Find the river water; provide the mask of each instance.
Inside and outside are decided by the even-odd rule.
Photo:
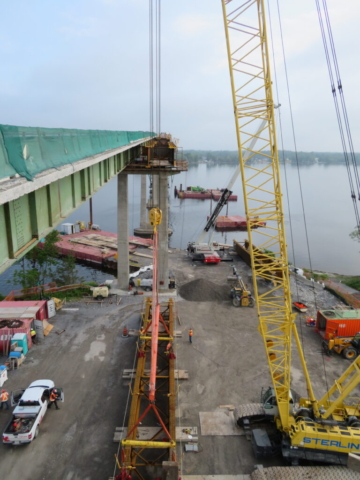
[[[341,165],[314,165],[297,168],[289,164],[285,166],[287,182],[285,183],[284,166],[281,167],[282,182],[284,197],[285,220],[290,263],[309,269],[310,265],[299,186],[299,173],[301,181],[309,243],[311,266],[315,270],[351,275],[360,275],[360,244],[350,239],[349,235],[356,223],[349,190],[346,167]],[[201,186],[205,188],[225,188],[236,168],[232,165],[216,165],[200,164],[189,167],[188,171],[169,178],[169,219],[173,234],[170,239],[170,247],[185,249],[189,240],[196,240],[206,223],[206,217],[210,212],[210,200],[180,199],[174,197],[174,186]],[[117,233],[117,180],[115,178],[93,196],[93,208],[94,222],[100,225],[101,229]],[[133,228],[140,225],[140,175],[129,176],[129,231],[132,235]],[[229,202],[228,215],[244,215],[244,207],[241,182],[239,178],[233,189],[238,196],[238,202]],[[114,276],[89,267],[78,266],[79,273],[87,279],[100,282]],[[224,243],[231,243],[234,238],[241,241],[247,238],[247,231],[215,232],[214,239]],[[89,203],[87,202],[63,222],[89,221]],[[5,294],[11,289],[21,287],[10,283],[14,266],[0,276],[0,292]],[[286,191],[289,195],[293,243],[290,236],[290,225]],[[254,231],[254,244],[259,235]],[[226,214],[226,206],[221,214]]]

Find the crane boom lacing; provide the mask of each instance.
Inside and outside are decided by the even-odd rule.
[[[292,421],[289,414],[291,351],[291,341],[295,318],[292,309],[285,230],[275,125],[275,119],[269,56],[266,29],[266,21],[263,0],[222,0],[223,12],[231,82],[240,166],[242,180],[253,273],[254,291],[257,305],[260,331],[264,342],[280,415],[282,429],[288,432]],[[253,246],[251,225],[253,221],[266,222],[266,227],[256,233],[264,239],[255,249]],[[316,404],[305,361],[302,357],[302,364],[307,383],[310,401]],[[261,293],[258,288],[258,280],[264,280],[273,282],[273,287]],[[253,137],[257,138],[256,148],[251,148]],[[260,121],[265,121],[265,127],[259,130]],[[254,156],[263,163],[254,163]]]

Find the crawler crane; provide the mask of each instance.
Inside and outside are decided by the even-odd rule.
[[[295,322],[295,315],[292,310],[279,166],[275,127],[274,108],[264,5],[264,0],[222,0],[222,4],[226,38],[240,164],[248,229],[253,275],[253,288],[259,319],[259,329],[264,343],[272,381],[272,386],[262,394],[262,404],[239,407],[238,423],[250,428],[253,420],[272,420],[265,427],[251,429],[252,441],[256,455],[272,455],[279,451],[294,464],[303,459],[338,464],[346,464],[348,453],[360,453],[360,399],[348,397],[360,382],[360,356],[355,360],[320,400],[316,399],[310,379]],[[291,349],[293,338],[297,347],[307,388],[307,396],[294,403],[290,388]],[[257,233],[257,249],[253,250],[251,223],[255,217],[266,223],[266,227]],[[257,280],[271,281],[273,286],[264,293],[258,292]],[[269,249],[272,253],[266,266],[260,261]],[[260,164],[251,162],[255,155],[262,156],[264,162]],[[257,140],[256,149],[251,147],[255,136]],[[264,128],[260,127],[261,121],[265,121]],[[263,239],[262,244],[258,239],[261,234]]]

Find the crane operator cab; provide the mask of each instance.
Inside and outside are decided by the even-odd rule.
[[[268,387],[267,389],[263,388],[261,394],[261,401],[264,411],[265,417],[275,417],[279,415],[279,411],[278,410],[276,397],[274,388]],[[289,401],[289,412],[293,414],[294,408],[294,399],[290,390]]]

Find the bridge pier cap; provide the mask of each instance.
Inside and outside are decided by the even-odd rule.
[[[168,134],[161,134],[144,143],[141,147],[139,156],[131,161],[126,167],[125,172],[131,174],[144,174],[155,175],[160,172],[165,172],[169,175],[173,175],[188,170],[188,163],[183,160],[183,151],[177,146],[178,140],[173,138]]]

